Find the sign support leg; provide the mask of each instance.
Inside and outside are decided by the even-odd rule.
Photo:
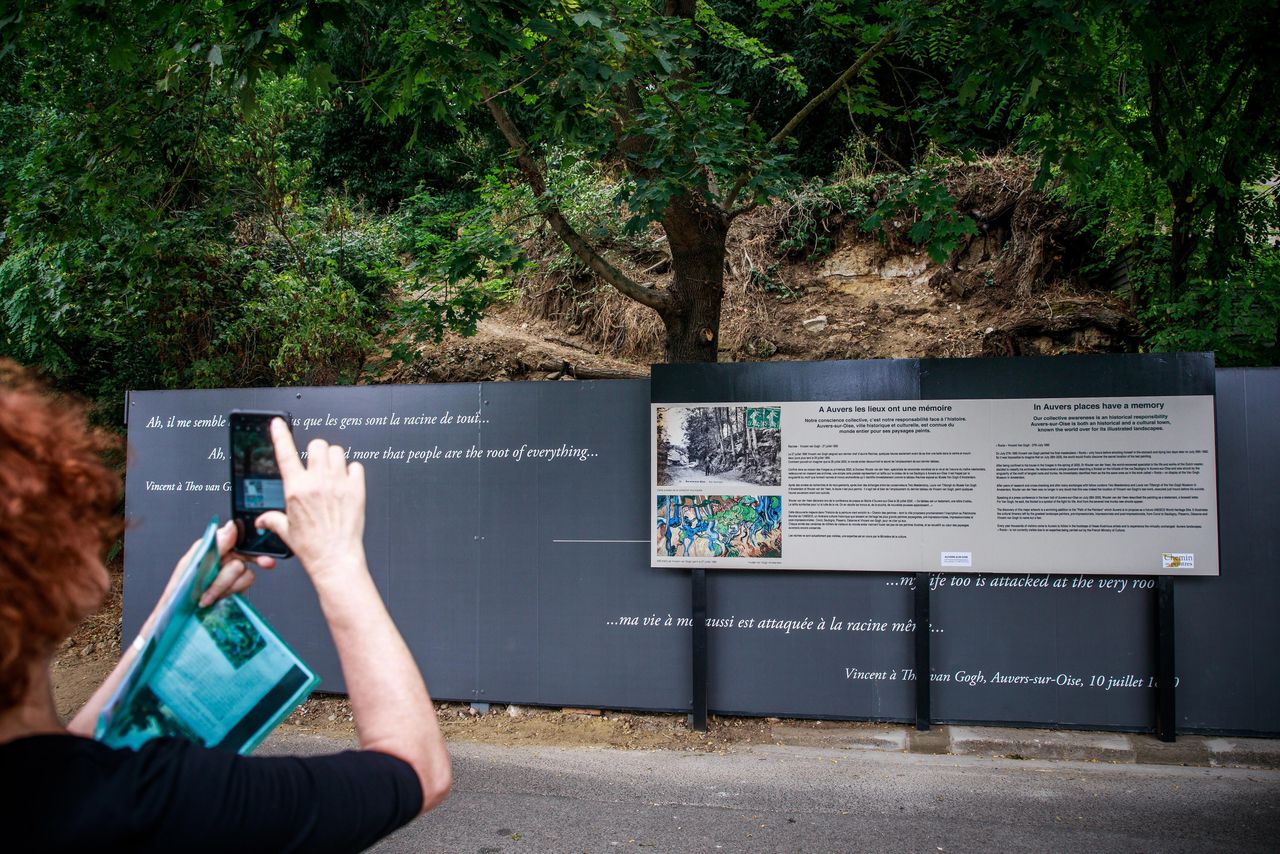
[[[926,572],[916,573],[914,590],[915,654],[916,694],[915,698],[916,712],[916,730],[921,731],[929,731],[931,715],[930,702],[930,677],[931,673],[930,652],[930,575]]]
[[[1176,683],[1174,617],[1174,579],[1170,576],[1158,576],[1156,607],[1156,733],[1161,742],[1172,742],[1176,741]]]
[[[707,606],[707,585],[705,569],[693,569],[691,573],[692,631],[692,699],[690,721],[692,728],[699,732],[707,732],[708,708],[708,633],[706,624]]]

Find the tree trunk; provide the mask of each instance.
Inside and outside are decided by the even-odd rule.
[[[678,196],[672,199],[661,220],[671,249],[673,277],[669,290],[671,305],[662,315],[666,333],[666,361],[670,363],[717,362],[727,232],[730,221],[723,211],[701,198]]]
[[[1185,291],[1190,271],[1190,263],[1201,236],[1196,232],[1193,202],[1188,201],[1191,190],[1189,181],[1171,182],[1170,188],[1173,199],[1173,219],[1170,238],[1170,269],[1167,298],[1170,303],[1175,302],[1182,297]]]
[[[1221,281],[1248,262],[1252,256],[1252,246],[1248,238],[1244,222],[1243,187],[1246,177],[1248,148],[1245,142],[1265,121],[1263,113],[1265,96],[1255,87],[1250,92],[1232,137],[1226,141],[1220,169],[1220,182],[1209,182],[1207,188],[1213,213],[1213,224],[1207,259],[1207,271],[1211,277]],[[1276,88],[1273,80],[1267,84],[1273,96]]]
[[[727,412],[725,408],[715,408],[716,418],[718,446],[722,463],[726,461],[729,456],[726,434]]]

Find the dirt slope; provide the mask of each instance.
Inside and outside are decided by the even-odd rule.
[[[743,217],[730,232],[721,331],[720,361],[801,360],[1037,355],[1135,350],[1139,329],[1124,298],[1092,287],[1071,258],[1073,234],[1052,231],[1071,228],[1070,220],[1025,190],[942,264],[932,262],[924,250],[899,239],[882,242],[861,232],[854,223],[833,223],[828,253],[812,260],[794,258],[779,250],[780,212],[775,206]],[[648,365],[662,360],[663,329],[656,315],[563,262],[547,265],[553,272],[530,274],[522,299],[491,311],[473,338],[452,337],[423,349],[420,363],[392,371],[383,381],[416,382],[614,378],[646,375]],[[661,286],[671,274],[647,255],[633,258],[619,251],[613,259],[639,282]],[[560,251],[549,241],[527,247],[534,257]],[[1026,233],[1038,225],[1049,231]]]

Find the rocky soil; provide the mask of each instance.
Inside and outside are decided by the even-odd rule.
[[[1117,284],[1113,276],[1083,273],[1079,230],[1067,214],[1030,188],[1031,171],[1016,161],[996,169],[987,164],[953,177],[952,194],[970,206],[980,231],[940,263],[893,231],[883,240],[864,234],[858,223],[834,214],[817,224],[824,250],[800,257],[780,247],[794,213],[780,203],[740,218],[730,232],[726,262],[720,361],[803,360],[1036,355],[1135,351],[1140,331],[1125,294],[1097,286]],[[559,258],[526,278],[522,298],[490,312],[473,338],[451,337],[423,349],[420,362],[390,371],[384,382],[595,379],[646,376],[648,365],[662,360],[662,326],[655,313],[625,299]],[[660,286],[671,278],[660,232],[645,251],[616,251],[611,259],[638,282]],[[525,247],[533,257],[551,258],[561,251],[551,239],[534,240]],[[913,224],[906,214],[893,224],[903,233]]]

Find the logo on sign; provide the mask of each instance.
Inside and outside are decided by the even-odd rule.
[[[1162,553],[1162,568],[1167,569],[1190,569],[1194,568],[1194,553]]]

